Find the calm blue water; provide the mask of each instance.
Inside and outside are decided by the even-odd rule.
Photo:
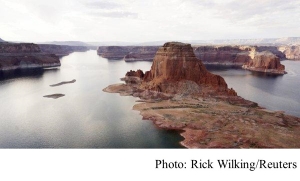
[[[178,144],[182,139],[177,132],[166,131],[156,128],[151,121],[143,120],[138,111],[133,111],[132,107],[137,99],[132,97],[124,97],[117,94],[111,94],[101,91],[108,85],[121,82],[119,78],[123,77],[127,71],[136,69],[149,70],[153,62],[138,62],[128,63],[118,60],[112,61],[99,57],[94,50],[81,53],[74,53],[61,59],[62,65],[59,69],[26,71],[4,74],[0,74],[0,148],[7,148],[175,148],[182,147]],[[281,76],[269,76],[264,74],[254,73],[245,70],[216,66],[208,66],[209,70],[224,77],[230,87],[234,88],[241,97],[257,102],[262,106],[275,110],[283,110],[290,114],[300,117],[300,97],[298,93],[300,76],[300,62],[283,61],[288,74]],[[76,79],[75,84],[68,84],[52,88],[48,85]],[[49,99],[42,96],[56,93],[66,94],[66,96],[58,99]]]
[[[221,75],[226,81],[229,87],[233,87],[240,96],[246,99],[259,103],[260,106],[265,107],[271,110],[284,110],[288,114],[300,117],[300,91],[299,93],[300,85],[300,61],[292,61],[286,60],[281,62],[286,68],[287,74],[283,75],[270,75],[263,73],[256,72],[252,72],[238,68],[234,68],[223,66],[215,66],[207,65],[207,69],[213,73]]]
[[[74,53],[61,59],[62,66],[58,69],[43,71],[39,70],[31,71],[25,71],[1,75],[0,88],[0,147],[3,148],[118,148],[172,148],[182,147],[178,144],[182,139],[178,133],[157,129],[151,121],[143,120],[138,111],[133,111],[132,107],[135,103],[136,98],[130,97],[123,97],[116,94],[103,93],[102,89],[111,84],[118,83],[128,70],[140,68],[146,70],[150,68],[152,62],[144,62],[126,63],[123,61],[112,61],[99,57],[95,50],[81,53]],[[68,84],[56,87],[50,87],[49,85],[74,79],[76,80],[75,84]],[[58,99],[53,99],[45,98],[42,96],[57,93],[66,94],[66,96]]]

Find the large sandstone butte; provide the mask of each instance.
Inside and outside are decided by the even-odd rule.
[[[141,84],[140,88],[144,90],[154,90],[160,92],[171,94],[177,94],[184,93],[188,94],[201,93],[201,94],[205,93],[223,95],[231,95],[233,96],[237,94],[233,89],[229,89],[225,81],[221,76],[210,73],[205,67],[200,60],[197,59],[190,44],[186,44],[177,42],[168,42],[159,48],[154,58],[151,70],[146,72],[145,75],[139,74],[143,80]]]

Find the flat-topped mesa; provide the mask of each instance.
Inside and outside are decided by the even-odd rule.
[[[168,42],[158,49],[156,54],[150,71],[147,71],[145,74],[140,88],[146,90],[154,90],[160,92],[173,94],[182,93],[207,93],[207,91],[216,95],[236,95],[236,92],[232,89],[228,89],[227,85],[225,81],[221,76],[210,73],[205,67],[200,60],[197,59],[190,44],[186,44],[177,42]]]
[[[268,51],[264,51],[262,52],[254,52],[251,54],[250,55],[252,59],[248,62],[243,65],[243,68],[248,70],[261,72],[265,72],[275,74],[285,74],[285,66],[280,63],[280,59],[275,55],[272,53]]]

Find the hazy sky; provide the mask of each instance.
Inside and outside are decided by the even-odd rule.
[[[293,37],[300,36],[300,0],[181,0],[66,0],[0,0],[0,38],[10,41],[26,41],[31,42],[72,40],[85,41],[117,41],[140,42],[164,40],[193,40],[226,39],[264,38]]]

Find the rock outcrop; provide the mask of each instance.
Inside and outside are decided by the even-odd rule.
[[[77,52],[84,52],[89,50],[89,48],[85,46],[75,46],[61,45],[43,44],[39,44],[38,46],[40,47],[41,51],[45,53],[54,54],[60,57],[69,55],[70,53]]]
[[[253,52],[250,54],[251,58],[251,60],[243,65],[242,68],[253,71],[264,72],[275,74],[285,74],[285,66],[280,63],[280,59],[275,55],[272,53],[268,51],[264,51],[262,52]]]
[[[127,73],[127,78],[129,74],[130,75],[138,75],[143,79],[139,88],[143,90],[151,90],[164,93],[171,94],[202,94],[227,95],[236,95],[236,93],[233,89],[229,89],[225,81],[221,76],[210,73],[205,67],[200,60],[197,59],[190,44],[186,44],[177,42],[170,42],[165,44],[159,48],[154,58],[151,70],[146,72],[144,76],[140,73],[131,71]]]
[[[55,55],[53,54],[49,54],[41,52],[40,48],[38,45],[31,43],[1,43],[0,46],[0,70],[13,70],[18,69],[39,68],[52,67],[61,66],[59,58]]]

